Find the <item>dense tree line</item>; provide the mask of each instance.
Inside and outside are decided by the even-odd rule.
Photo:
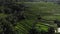
[[[18,4],[13,3],[9,3],[11,2],[2,4],[0,2],[0,5],[6,7],[2,9],[0,9],[0,13],[8,15],[9,16],[7,16],[4,18],[0,18],[0,22],[1,24],[0,28],[2,29],[2,33],[1,31],[0,34],[16,34],[13,28],[12,27],[16,26],[16,24],[17,22],[22,20],[26,18],[23,16],[25,15],[21,14],[24,9],[25,6],[22,4],[16,5]]]

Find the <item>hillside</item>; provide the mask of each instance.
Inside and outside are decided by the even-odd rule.
[[[21,4],[21,2],[19,2],[15,4],[14,3],[7,5],[9,4],[1,6],[0,7],[0,25],[1,23],[0,27],[1,27],[0,33],[3,34],[3,33],[8,34],[32,34],[29,32],[30,28],[31,30],[34,25],[34,28],[32,29],[36,29],[34,30],[40,34],[41,31],[44,31],[45,33],[50,31],[48,31],[50,27],[51,28],[54,29],[58,26],[52,21],[51,22],[49,21],[45,21],[46,20],[53,20],[57,19],[60,20],[60,15],[56,15],[54,15],[59,13],[60,14],[59,12],[60,12],[60,5],[54,4],[55,3],[45,2],[25,2]],[[41,19],[44,19],[44,23],[43,21],[42,23],[43,20],[39,20],[40,18],[41,17],[43,18]],[[54,28],[54,26],[55,26],[55,27]],[[37,33],[36,32],[36,34],[37,34]],[[51,34],[51,33],[50,32],[50,34]]]

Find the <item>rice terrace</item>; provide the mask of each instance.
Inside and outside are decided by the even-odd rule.
[[[54,1],[50,0],[51,1],[47,0],[0,0],[0,34],[60,34],[60,5],[59,0],[55,1],[55,0]]]

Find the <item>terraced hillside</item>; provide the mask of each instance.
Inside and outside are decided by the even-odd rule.
[[[25,2],[21,4],[20,2],[16,3],[17,4],[14,3],[10,4],[12,3],[8,4],[4,4],[4,6],[0,6],[0,22],[1,26],[0,24],[1,29],[0,27],[1,31],[0,29],[0,34],[4,34],[2,33],[7,34],[31,34],[30,29],[32,29],[32,28],[36,30],[34,31],[38,32],[38,34],[40,34],[40,33],[43,34],[40,32],[42,31],[46,32],[44,33],[49,32],[49,28],[55,29],[57,26],[54,22],[55,21],[45,21],[48,20],[52,20],[59,19],[60,21],[60,16],[59,18],[60,15],[55,15],[55,14],[59,13],[60,9],[60,6],[56,4],[52,3],[40,2]],[[40,17],[42,17],[41,21],[40,18]],[[58,13],[56,13],[56,12],[57,12]],[[44,19],[44,20],[43,21],[43,19]],[[34,26],[34,27],[33,28],[33,26]],[[55,26],[55,27],[54,28],[54,26]],[[50,34],[51,34],[51,33],[50,32]],[[37,34],[37,33],[36,33],[36,34]]]

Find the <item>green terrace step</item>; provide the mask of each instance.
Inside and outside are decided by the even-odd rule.
[[[28,32],[27,29],[26,30],[22,24],[19,25],[15,27],[19,28],[17,30],[21,32],[26,33]]]

